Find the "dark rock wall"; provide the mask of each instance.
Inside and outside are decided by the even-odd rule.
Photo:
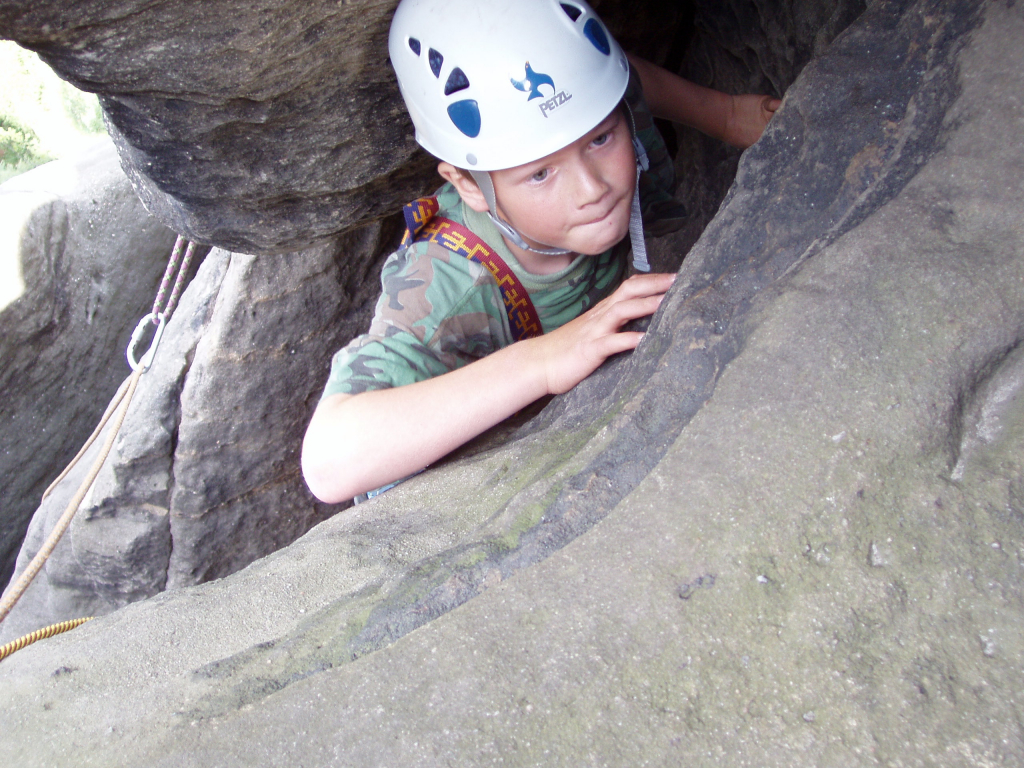
[[[198,241],[245,253],[292,252],[395,209],[395,202],[420,194],[430,166],[416,148],[387,59],[386,36],[395,0],[366,0],[351,3],[218,0],[188,5],[170,1],[109,3],[98,0],[69,6],[61,2],[3,2],[0,6],[0,33],[36,51],[62,76],[83,89],[98,93],[126,170],[148,209],[171,228]]]
[[[332,353],[359,331],[375,298],[376,272],[400,235],[392,218],[357,228],[331,242],[297,253],[258,257],[212,250],[168,325],[152,368],[143,377],[115,446],[65,536],[27,593],[0,627],[3,638],[10,639],[66,617],[106,613],[159,592],[224,576],[287,544],[343,507],[319,504],[304,486],[298,460],[303,431],[317,402]],[[37,510],[18,560],[18,574],[40,547],[84,477],[98,446],[94,448]]]
[[[694,82],[727,93],[763,93],[782,98],[806,64],[825,50],[832,40],[865,10],[865,0],[779,0],[775,2],[754,2],[750,0],[732,0],[728,2],[691,2],[682,16],[671,46],[666,50],[655,49],[641,39],[635,49]],[[654,245],[655,265],[673,272],[719,208],[734,178],[741,152],[690,128],[661,124],[676,152],[677,195],[690,215],[682,231]]]

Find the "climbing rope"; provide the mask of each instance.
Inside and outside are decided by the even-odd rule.
[[[7,591],[0,600],[0,622],[6,617],[39,572],[63,535],[99,473],[111,449],[124,420],[141,376],[151,365],[167,322],[178,303],[195,250],[195,243],[190,241],[185,249],[185,238],[178,236],[150,313],[140,320],[131,338],[126,354],[133,373],[122,383],[95,430],[82,448],[56,480],[47,488],[42,497],[46,499],[52,490],[73,468],[96,440],[110,419],[114,418],[113,425],[93,465],[43,545],[15,583]],[[68,630],[86,620],[77,619],[44,628],[4,646],[0,659],[35,641]],[[138,349],[150,325],[153,329],[148,348],[138,359]],[[174,280],[169,299],[166,293]]]
[[[98,456],[86,477],[67,506],[42,547],[36,554],[16,582],[4,595],[0,603],[0,622],[4,619],[30,585],[64,534],[78,508],[98,474],[111,448],[126,415],[133,394],[143,372],[140,368],[129,377],[127,395],[123,400],[112,429],[104,443]]]
[[[40,640],[54,636],[74,628],[90,620],[95,617],[83,617],[54,624],[12,641],[0,647],[0,660],[27,646]]]

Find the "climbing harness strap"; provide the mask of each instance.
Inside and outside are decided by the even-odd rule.
[[[440,206],[436,197],[423,197],[404,206],[403,212],[407,229],[402,242],[402,248],[423,241],[437,244],[448,250],[486,267],[492,274],[501,292],[512,335],[518,341],[542,335],[543,331],[538,313],[522,283],[506,263],[491,247],[465,226],[442,216],[437,216]]]
[[[185,249],[185,238],[178,236],[151,312],[142,319],[133,333],[126,354],[133,372],[122,384],[97,426],[82,448],[56,480],[44,491],[43,500],[72,469],[96,440],[109,420],[113,417],[114,423],[100,450],[96,460],[43,545],[17,580],[0,599],[0,622],[6,617],[39,572],[63,535],[100,471],[111,449],[124,420],[141,376],[151,365],[164,328],[180,297],[195,249],[195,244],[190,241]],[[32,642],[72,628],[67,626],[50,634],[40,634],[71,622],[64,622],[41,630],[26,637],[39,636],[5,653],[7,655]],[[139,360],[137,350],[149,324],[154,326],[153,334],[148,348]],[[174,280],[169,300],[166,291]],[[21,638],[13,644],[21,643],[27,638]]]

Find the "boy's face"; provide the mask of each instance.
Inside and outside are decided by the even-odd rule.
[[[587,255],[601,254],[627,235],[636,178],[636,163],[627,118],[617,108],[596,127],[576,141],[545,158],[517,167],[491,172],[500,214],[518,230],[531,246],[560,248]]]

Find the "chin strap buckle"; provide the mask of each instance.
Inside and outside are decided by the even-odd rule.
[[[647,155],[646,150],[639,138],[634,134],[632,138],[632,143],[636,157],[638,168],[642,171],[648,171],[650,166],[649,159]]]

